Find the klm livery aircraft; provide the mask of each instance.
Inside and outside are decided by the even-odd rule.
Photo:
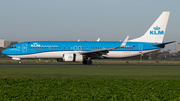
[[[15,60],[19,60],[19,64],[21,63],[21,59],[28,58],[55,58],[59,61],[61,61],[82,62],[85,66],[86,64],[91,65],[92,63],[91,59],[100,58],[122,58],[135,56],[159,50],[165,47],[166,44],[172,43],[176,41],[174,41],[163,43],[163,39],[164,37],[167,24],[170,12],[163,12],[147,31],[144,35],[138,38],[130,40],[128,40],[129,36],[126,37],[124,41],[39,41],[23,42],[15,44],[10,46],[10,48],[5,49],[2,53],[11,57]]]

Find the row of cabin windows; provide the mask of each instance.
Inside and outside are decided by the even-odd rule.
[[[113,48],[115,47],[79,47],[79,49],[106,49]],[[61,49],[61,47],[29,47],[29,49]],[[122,48],[117,48],[120,49],[133,49],[133,47],[124,47]],[[68,49],[77,49],[77,47],[68,47]],[[64,48],[65,50],[65,47]]]
[[[79,49],[107,49],[114,48],[116,47],[79,47]],[[120,49],[133,49],[133,47],[124,47],[122,48],[117,48]],[[68,47],[68,49],[76,49],[78,47]]]

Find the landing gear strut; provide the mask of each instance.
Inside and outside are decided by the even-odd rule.
[[[84,59],[83,62],[84,65],[92,65],[92,61],[91,58],[87,58],[89,59]]]

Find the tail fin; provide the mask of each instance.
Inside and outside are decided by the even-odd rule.
[[[162,43],[164,37],[167,24],[170,12],[163,12],[159,17],[147,31],[144,35],[138,38],[131,40],[129,41],[140,42],[149,42],[158,43]]]

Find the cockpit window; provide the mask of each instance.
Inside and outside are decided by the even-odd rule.
[[[10,48],[16,48],[16,46],[10,46]]]

